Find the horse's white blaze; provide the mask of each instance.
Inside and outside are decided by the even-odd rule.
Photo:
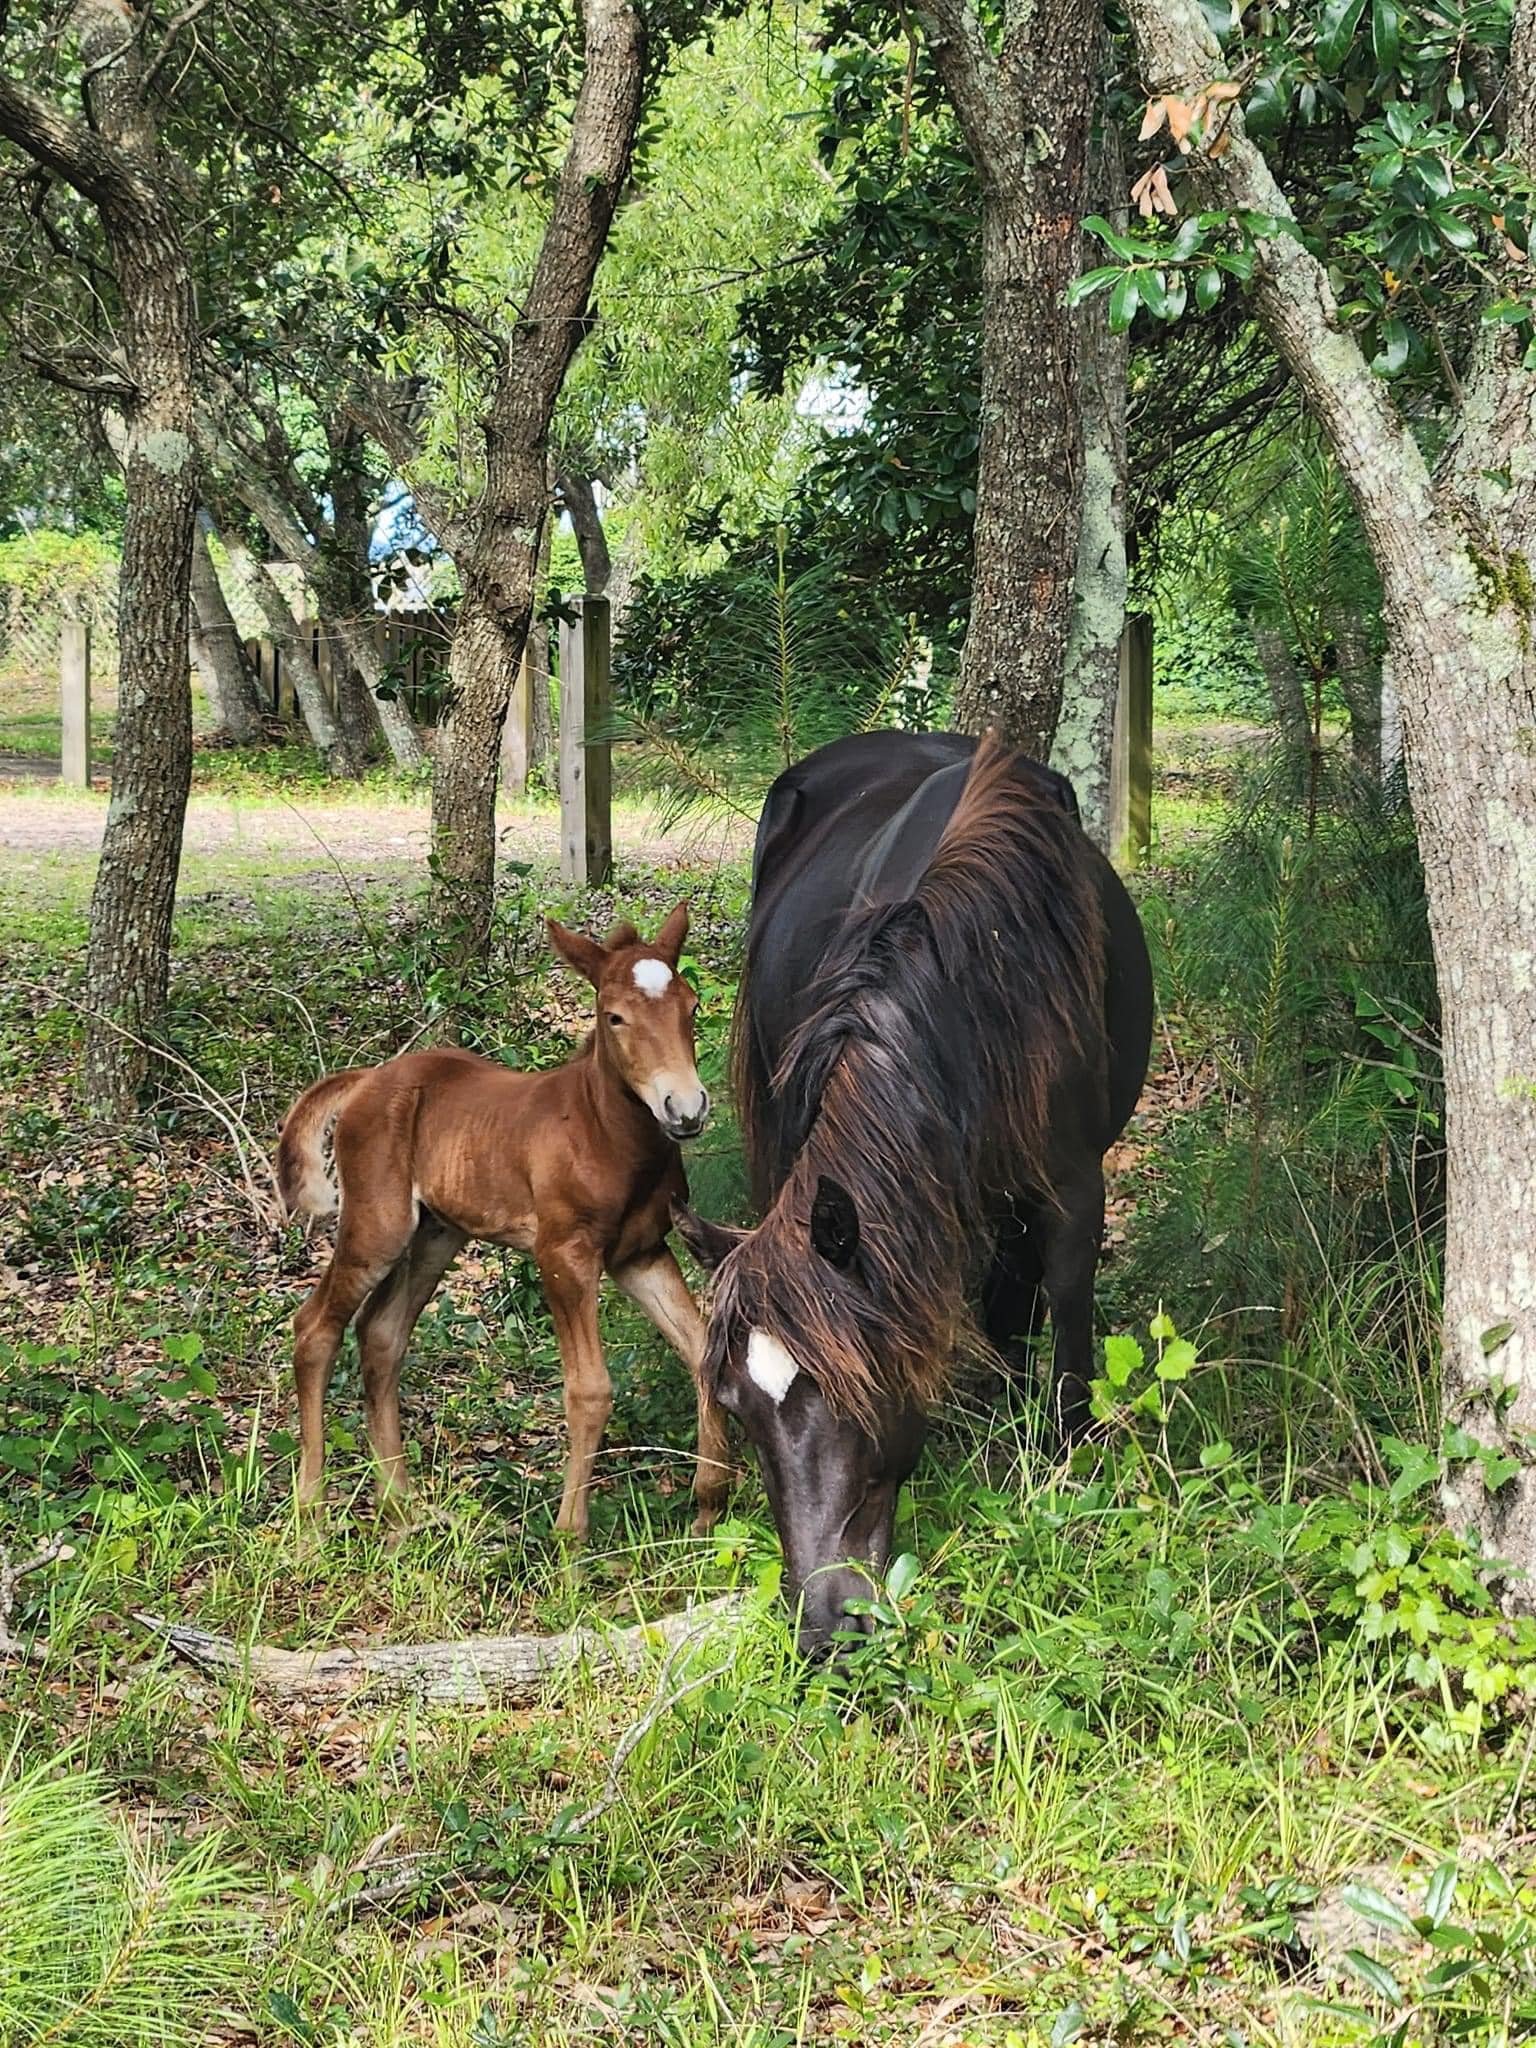
[[[752,1381],[778,1405],[782,1403],[800,1369],[796,1361],[780,1341],[768,1332],[754,1329],[750,1335],[747,1349],[746,1370]]]
[[[632,977],[637,988],[650,997],[660,997],[673,980],[673,971],[665,962],[655,959],[643,959],[633,964]]]

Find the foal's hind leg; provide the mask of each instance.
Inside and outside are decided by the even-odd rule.
[[[727,1498],[730,1474],[726,1417],[704,1382],[702,1370],[706,1335],[705,1327],[671,1250],[665,1248],[611,1270],[614,1282],[648,1317],[687,1365],[696,1387],[698,1426],[697,1462],[692,1486],[696,1513],[694,1534],[707,1534],[719,1519]]]
[[[298,1489],[301,1506],[312,1505],[322,1493],[325,1450],[324,1405],[328,1385],[346,1328],[377,1286],[385,1280],[409,1244],[415,1225],[415,1203],[406,1192],[403,1201],[382,1201],[367,1209],[348,1210],[344,1205],[335,1251],[327,1271],[295,1316],[294,1370],[299,1401],[301,1452]]]
[[[466,1240],[466,1235],[424,1211],[409,1247],[364,1305],[357,1323],[367,1431],[375,1460],[377,1500],[380,1512],[404,1525],[409,1486],[405,1471],[400,1426],[398,1392],[401,1367],[412,1330]]]
[[[1091,1417],[1089,1386],[1093,1373],[1093,1293],[1104,1223],[1104,1183],[1098,1160],[1057,1189],[1057,1203],[1031,1211],[1030,1227],[1040,1238],[1044,1285],[1051,1312],[1054,1344],[1052,1410],[1064,1439],[1070,1443],[1086,1433]]]

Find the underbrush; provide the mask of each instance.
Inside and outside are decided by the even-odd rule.
[[[1536,1643],[1492,1608],[1477,1564],[1437,1524],[1435,1390],[1422,1337],[1433,1314],[1433,1261],[1329,1268],[1280,1346],[1230,1317],[1190,1340],[1221,1248],[1152,1273],[1136,1221],[1103,1295],[1117,1325],[1095,1394],[1102,1436],[1062,1463],[1043,1446],[1031,1392],[983,1378],[957,1387],[903,1509],[875,1630],[839,1669],[807,1670],[793,1657],[771,1518],[749,1471],[712,1539],[688,1537],[692,1399],[682,1368],[620,1301],[602,1309],[616,1396],[585,1552],[553,1536],[563,1442],[555,1342],[523,1263],[487,1250],[464,1257],[416,1331],[403,1388],[418,1524],[395,1552],[374,1528],[353,1358],[339,1368],[328,1409],[332,1498],[319,1532],[294,1513],[287,1327],[321,1250],[266,1214],[262,1161],[286,1103],[323,1067],[382,1057],[466,994],[479,1043],[508,1061],[557,1060],[582,1026],[589,997],[547,972],[537,913],[654,924],[682,885],[644,875],[577,905],[539,876],[516,877],[504,900],[492,970],[469,991],[435,988],[410,903],[374,887],[204,899],[180,912],[169,1073],[140,1134],[84,1131],[71,1104],[77,905],[39,906],[11,945],[17,979],[0,1020],[4,1137],[0,1185],[0,1546],[36,1569],[7,1580],[9,1648],[0,1695],[0,1950],[53,1940],[50,1892],[4,1873],[81,1868],[70,1910],[178,1895],[196,1901],[207,1961],[179,1952],[185,1920],[159,1916],[161,2013],[0,2009],[17,2041],[168,2040],[485,2048],[601,2041],[776,2048],[807,2040],[1010,2048],[1187,2040],[1217,2043],[1515,2042],[1536,2026],[1530,1712]],[[640,1620],[734,1592],[743,1617],[671,1666],[563,1676],[533,1706],[441,1708],[355,1699],[305,1705],[180,1666],[138,1615],[170,1616],[246,1644],[419,1641]],[[745,878],[736,868],[692,878],[703,1072],[719,1087]],[[688,1158],[702,1210],[740,1215],[740,1171],[728,1124]],[[1302,1012],[1332,1060],[1361,1018],[1334,993]],[[1134,1189],[1145,1207],[1165,1191],[1178,1130],[1159,1122]],[[69,1941],[90,1963],[70,1999],[109,1979],[115,1920]],[[1179,1106],[1247,1163],[1246,1126],[1225,1126],[1212,1099]],[[1206,1000],[1177,1020],[1183,1059]]]

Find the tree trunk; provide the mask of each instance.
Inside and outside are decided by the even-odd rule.
[[[1110,786],[1127,592],[1125,513],[1127,473],[1126,404],[1129,338],[1109,331],[1107,300],[1098,294],[1080,307],[1083,485],[1074,610],[1066,660],[1063,695],[1051,756],[1052,764],[1074,784],[1085,831],[1106,854],[1119,851],[1111,847]],[[1124,226],[1123,161],[1118,135],[1105,116],[1095,137],[1091,181],[1100,209],[1116,226]]]
[[[612,564],[603,521],[597,502],[593,479],[563,466],[557,471],[557,487],[564,509],[571,520],[581,557],[586,594],[606,596],[612,572]]]
[[[1358,611],[1344,604],[1330,607],[1327,625],[1336,654],[1339,682],[1349,715],[1352,756],[1359,774],[1373,782],[1382,780],[1382,682],[1380,665],[1373,658],[1365,623]]]
[[[1302,677],[1289,641],[1279,628],[1250,619],[1249,628],[1259,662],[1268,684],[1278,732],[1285,746],[1300,754],[1311,746],[1311,724]]]
[[[956,688],[955,724],[971,733],[990,728],[1042,759],[1049,756],[1060,708],[1078,554],[1083,482],[1079,400],[1079,321],[1066,296],[1078,272],[1101,13],[1089,0],[1007,0],[1000,53],[993,49],[968,0],[918,0],[929,48],[965,135],[980,181],[983,312],[981,422],[970,617]]]
[[[260,613],[270,637],[290,675],[306,729],[329,774],[340,778],[355,777],[361,773],[361,762],[352,752],[333,712],[311,652],[308,635],[302,632],[289,604],[266,565],[259,561],[244,541],[232,535],[226,544],[232,574],[247,598]]]
[[[631,0],[584,0],[585,65],[555,199],[521,317],[507,344],[485,420],[485,486],[465,547],[456,554],[463,593],[451,660],[449,703],[439,734],[433,789],[432,913],[452,959],[482,956],[488,943],[494,903],[495,803],[501,733],[511,687],[529,628],[538,545],[548,509],[547,436],[553,408],[586,325],[592,283],[628,171],[644,98],[646,30]]]
[[[196,499],[194,420],[197,332],[189,270],[149,107],[142,91],[141,49],[135,17],[109,0],[78,0],[72,17],[85,70],[90,126],[75,122],[42,97],[0,73],[0,132],[97,207],[118,293],[125,387],[118,396],[126,501],[118,617],[120,694],[111,798],[91,906],[84,978],[89,1010],[83,1078],[87,1103],[97,1113],[126,1117],[135,1109],[149,1042],[163,1023],[176,884],[191,763],[191,699],[188,654],[190,560]]]
[[[316,598],[320,614],[330,620],[373,705],[372,711],[398,769],[419,771],[427,757],[406,703],[389,688],[382,659],[374,642],[371,615],[354,611],[347,578],[312,538],[282,490],[240,455],[215,419],[205,411],[198,416],[198,432],[208,458],[238,498],[263,526],[274,549],[298,565]]]
[[[1507,329],[1484,327],[1452,440],[1433,479],[1411,432],[1340,319],[1326,272],[1300,241],[1284,234],[1260,241],[1254,279],[1255,306],[1329,440],[1356,501],[1381,578],[1390,672],[1400,706],[1405,764],[1423,861],[1443,1020],[1447,1163],[1447,1217],[1442,1339],[1446,1420],[1509,1459],[1509,1475],[1490,1487],[1483,1460],[1451,1457],[1444,1497],[1452,1520],[1517,1569],[1504,1588],[1507,1605],[1536,1610],[1536,1168],[1536,656],[1529,653],[1530,557],[1536,546],[1536,498],[1526,458],[1536,439],[1536,385]],[[1131,0],[1130,11],[1148,89],[1188,99],[1227,70],[1198,0]],[[1197,147],[1189,163],[1205,202],[1285,219],[1291,208],[1234,111],[1218,158]],[[1518,0],[1507,83],[1511,143],[1528,175],[1536,143],[1536,0]]]
[[[325,428],[330,458],[329,478],[332,513],[330,544],[340,594],[345,593],[345,618],[370,621],[375,607],[370,558],[371,530],[368,482],[362,459],[362,432],[352,419],[327,418]],[[325,627],[333,653],[337,719],[350,752],[359,763],[368,760],[382,731],[378,706],[333,619],[326,620]]]
[[[215,530],[210,513],[198,510],[191,557],[192,651],[204,683],[217,728],[237,744],[249,745],[262,737],[262,710],[258,689],[245,655],[243,642],[226,600],[208,546],[208,535]]]
[[[556,781],[556,726],[552,668],[553,632],[543,608],[548,584],[553,521],[544,521],[535,571],[533,596],[534,608],[528,634],[528,644],[532,698],[528,765],[530,777],[538,776],[552,790]]]

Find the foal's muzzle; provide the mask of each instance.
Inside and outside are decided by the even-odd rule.
[[[707,1091],[701,1088],[695,1101],[682,1100],[670,1093],[665,1096],[658,1120],[669,1138],[681,1142],[696,1138],[704,1129],[710,1111],[710,1099]]]

